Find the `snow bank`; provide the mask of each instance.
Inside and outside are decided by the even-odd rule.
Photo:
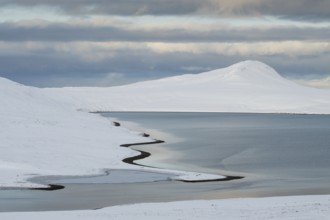
[[[263,63],[256,61],[245,61],[226,68],[199,74],[178,76],[157,80],[143,82],[122,86],[106,88],[75,88],[45,89],[50,93],[61,93],[66,95],[68,102],[75,103],[76,107],[90,111],[173,111],[196,112],[246,112],[269,113],[305,113],[330,114],[330,90],[312,88],[299,85],[280,76],[275,70]]]
[[[201,219],[216,220],[220,219],[233,220],[243,220],[279,219],[283,220],[296,219],[323,220],[329,219],[330,213],[330,196],[297,196],[293,197],[279,197],[269,198],[247,199],[239,199],[199,201],[190,201],[166,203],[137,204],[112,207],[98,210],[84,211],[54,212],[26,213],[0,213],[1,220],[13,220],[30,219],[41,220],[46,219],[51,220],[55,219],[68,220],[85,220],[112,219],[129,220],[133,219],[138,220],[153,220],[155,219],[160,220],[177,219],[186,220]]]
[[[65,94],[48,94],[43,90],[15,83],[6,79],[0,78],[0,149],[0,187],[40,187],[40,185],[27,182],[28,178],[44,175],[89,175],[104,174],[104,169],[143,169],[136,166],[123,163],[122,159],[140,154],[128,148],[123,148],[119,145],[126,143],[146,142],[151,140],[141,136],[137,133],[120,127],[114,127],[109,120],[98,115],[77,110],[73,104],[68,101]],[[190,180],[193,176],[198,179],[223,178],[222,176],[166,170],[158,170],[149,168],[148,170],[166,172],[170,178],[180,180]]]
[[[119,145],[126,142],[133,142],[146,141],[143,137],[122,128],[116,128],[112,126],[111,122],[97,115],[76,111],[73,106],[60,101],[60,96],[51,98],[38,89],[25,86],[0,78],[0,141],[0,148],[1,152],[0,157],[0,187],[29,187],[38,186],[35,184],[27,183],[25,179],[38,175],[81,175],[102,173],[102,169],[116,167],[126,167],[121,161],[122,158],[136,154],[137,153],[129,149],[120,149]]]

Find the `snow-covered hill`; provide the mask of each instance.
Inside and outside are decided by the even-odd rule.
[[[120,162],[123,158],[138,154],[127,148],[118,148],[120,144],[147,140],[136,133],[120,127],[114,127],[107,119],[77,109],[110,111],[115,110],[138,111],[208,111],[314,113],[330,113],[330,91],[303,87],[283,78],[267,65],[254,61],[246,61],[227,68],[196,75],[186,75],[110,88],[79,88],[41,89],[25,86],[0,77],[0,188],[5,187],[36,187],[40,185],[27,182],[27,178],[43,175],[81,175],[102,173],[103,168],[140,169]],[[92,219],[114,217],[129,219],[133,216],[137,219],[156,218],[171,219],[175,216],[184,219],[200,218],[218,219],[220,215],[227,219],[249,219],[262,218],[287,219],[291,218],[328,219],[329,213],[329,196],[306,196],[239,200],[241,199],[210,201],[191,201],[176,203],[131,205],[97,210],[65,212],[21,213],[0,213],[0,219],[22,219],[26,218],[43,219],[54,219],[60,217],[64,219]],[[176,171],[162,171],[176,178],[219,178],[219,176],[205,175]]]
[[[143,82],[123,86],[104,88],[74,88],[46,89],[51,93],[62,93],[66,95],[69,101],[75,103],[76,107],[85,109],[89,111],[185,111],[189,112],[193,111],[202,112],[256,112],[287,113],[330,113],[330,90],[312,88],[299,85],[280,76],[275,70],[263,63],[256,61],[245,61],[226,68],[198,74],[190,74]]]
[[[123,163],[122,159],[140,154],[128,148],[123,148],[119,145],[130,143],[151,141],[150,139],[143,137],[137,133],[121,127],[114,127],[109,120],[98,115],[76,110],[75,106],[67,100],[65,94],[49,94],[44,90],[22,85],[0,77],[0,177],[0,187],[35,187],[40,185],[29,183],[26,179],[37,176],[58,175],[89,175],[104,174],[104,169],[140,169],[139,167]],[[202,175],[194,172],[162,171],[154,169],[153,171],[162,172],[174,179],[196,180],[196,176],[200,179],[222,178],[222,176],[207,174]]]
[[[265,64],[255,61],[246,61],[226,68],[194,75],[185,75],[157,80],[137,83],[125,86],[106,88],[75,88],[41,89],[25,86],[0,77],[0,151],[0,186],[30,186],[25,180],[33,174],[42,175],[96,174],[103,168],[124,167],[120,159],[137,154],[131,150],[118,148],[120,144],[147,140],[122,128],[114,129],[110,122],[99,116],[76,110],[81,109],[88,111],[202,111],[237,112],[270,112],[293,113],[330,113],[330,91],[301,86],[283,78],[274,70]]]
[[[137,154],[129,149],[120,149],[118,145],[129,142],[144,141],[146,140],[122,128],[114,128],[109,121],[99,116],[76,111],[73,106],[61,101],[61,96],[54,96],[50,97],[43,91],[39,89],[18,84],[6,79],[0,78],[0,152],[0,187],[26,187],[37,186],[36,184],[28,183],[25,179],[39,175],[80,175],[101,173],[103,168],[118,167],[124,166],[120,159]]]

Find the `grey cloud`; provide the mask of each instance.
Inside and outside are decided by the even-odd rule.
[[[6,6],[9,5],[15,5],[27,7],[43,5],[56,7],[65,13],[73,15],[84,15],[99,14],[132,16],[137,15],[190,15],[194,14],[206,16],[250,16],[267,15],[284,18],[298,20],[330,20],[330,0],[324,0],[262,0],[207,0],[203,1],[195,0],[163,0],[161,1],[147,0],[132,1],[128,0],[101,0],[97,1],[87,0],[72,0],[68,1],[60,0],[1,0],[0,5]]]
[[[144,79],[152,79],[186,73],[197,73],[203,70],[220,68],[247,59],[254,59],[262,61],[272,66],[286,77],[297,78],[326,76],[330,74],[329,69],[330,54],[325,52],[318,52],[301,56],[283,56],[283,54],[263,55],[221,54],[208,51],[201,53],[178,52],[172,53],[158,53],[151,50],[139,48],[116,50],[112,56],[107,56],[103,59],[90,60],[69,51],[56,48],[57,42],[80,41],[96,42],[101,41],[107,42],[116,41],[139,42],[216,42],[245,42],[301,40],[306,41],[322,41],[329,42],[330,27],[284,27],[260,28],[256,26],[248,28],[213,28],[201,31],[193,27],[189,29],[178,28],[138,29],[132,29],[121,26],[106,26],[101,27],[84,25],[80,26],[64,23],[50,23],[44,26],[22,25],[15,23],[0,23],[0,44],[4,45],[24,41],[31,41],[35,44],[25,51],[19,45],[13,49],[1,49],[0,54],[0,75],[26,84],[38,86],[99,85],[103,85],[104,79],[111,80],[110,84],[116,84]],[[329,20],[330,16],[330,0],[219,0],[164,0],[160,1],[150,0],[97,0],[0,0],[0,7],[11,6],[29,7],[46,6],[54,7],[63,13],[75,16],[81,16],[97,14],[133,16],[144,15],[173,15],[234,16],[258,16],[269,15],[289,19],[314,21]],[[98,51],[92,50],[85,50],[90,57],[96,56]],[[42,47],[45,42],[55,45],[52,47]],[[119,78],[113,77],[109,78],[109,74],[119,74]],[[112,53],[111,48],[104,53]]]
[[[62,10],[63,12],[75,15],[92,14],[99,14],[122,15],[146,15],[150,14],[159,15],[170,15],[189,14],[195,12],[203,5],[197,0],[164,0],[160,1],[146,0],[133,1],[129,0],[99,0],[96,2],[92,0],[72,0],[68,1],[64,0],[13,0],[15,1],[7,0],[1,0],[0,4],[7,5],[30,6],[51,6],[56,7]]]
[[[18,52],[14,52],[0,55],[0,75],[22,83],[37,86],[55,86],[90,85],[105,85],[105,80],[111,80],[108,84],[116,84],[135,81],[139,80],[152,79],[186,73],[197,73],[205,70],[221,68],[246,59],[255,59],[266,63],[272,66],[282,74],[287,77],[294,78],[303,78],[315,76],[320,77],[330,75],[328,65],[330,58],[330,54],[321,54],[313,56],[295,57],[289,57],[276,55],[268,56],[263,55],[245,56],[238,56],[222,55],[210,53],[202,54],[194,54],[182,52],[167,54],[155,54],[154,52],[146,50],[135,50],[121,51],[110,58],[103,60],[90,62],[68,53],[54,50],[44,50],[46,51],[23,55]],[[122,77],[119,79],[107,77],[109,73],[120,73]],[[71,79],[69,80],[58,80],[60,79]]]
[[[247,28],[224,28],[205,30],[201,31],[192,29],[180,29],[176,28],[170,29],[162,29],[161,27],[148,30],[140,29],[127,29],[119,27],[76,26],[67,24],[53,23],[43,27],[33,26],[21,26],[14,23],[0,23],[0,41],[55,41],[59,42],[78,41],[119,41],[142,42],[236,42],[249,41],[253,42],[260,41],[279,41],[302,40],[327,41],[330,35],[330,28],[326,27],[313,28],[311,27],[284,27],[262,28],[255,27]]]
[[[260,6],[259,11],[265,11],[267,14],[276,16],[282,18],[300,20],[318,21],[319,20],[330,20],[330,0],[312,0],[314,1],[306,0],[268,0],[268,3]]]

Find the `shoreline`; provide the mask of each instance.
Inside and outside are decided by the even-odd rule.
[[[222,111],[224,112],[218,111],[185,111],[187,110],[181,111],[155,111],[139,110],[133,111],[121,110],[115,111],[103,110],[100,110],[96,111],[90,111],[88,112],[94,114],[113,113],[213,113],[218,114],[216,113],[223,114],[255,114],[274,115],[295,115],[299,116],[299,115],[324,116],[330,116],[330,113],[310,113],[286,112],[246,112],[240,111],[236,112]]]
[[[133,157],[129,157],[122,159],[123,162],[143,167],[150,168],[155,168],[154,172],[164,174],[169,176],[169,178],[165,180],[160,180],[167,182],[176,181],[190,183],[196,183],[222,181],[227,181],[240,179],[244,177],[230,176],[226,176],[223,178],[205,179],[204,175],[201,180],[195,180],[192,178],[188,180],[171,178],[174,176],[177,177],[182,175],[183,171],[178,170],[175,168],[172,170],[168,170],[155,167],[149,166],[140,165],[137,161],[138,160],[146,158],[154,154],[141,150],[137,150],[133,148],[132,150],[139,152],[139,154]],[[125,144],[118,145],[123,147],[128,147],[140,145],[144,145],[157,144],[164,143],[164,141],[155,139],[153,141],[147,142],[138,142]],[[31,188],[31,190],[42,190],[47,191],[63,189],[65,186],[49,184],[47,188]],[[148,172],[152,171],[152,169],[140,169],[140,171],[145,172],[148,176]],[[146,137],[151,135],[141,132],[139,136],[143,136]],[[150,152],[154,152],[151,150],[154,147],[146,147]],[[112,122],[115,123],[120,126],[120,122]],[[196,174],[195,178],[200,178]],[[139,168],[134,168],[132,169],[139,170]],[[189,154],[184,155],[189,157]],[[231,182],[226,184],[232,184]],[[301,195],[306,195],[304,194],[298,194]],[[60,186],[60,188],[57,187]],[[148,139],[151,140],[153,139]]]
[[[138,166],[149,168],[159,169],[160,170],[164,170],[164,172],[182,172],[182,171],[175,169],[171,170],[167,170],[162,168],[154,167],[155,166],[142,165],[136,162],[137,160],[141,160],[149,157],[153,155],[149,152],[132,148],[131,149],[137,152],[139,152],[139,155],[134,156],[125,158],[121,160],[122,162],[133,165]],[[201,179],[194,180],[190,179],[189,180],[181,179],[175,179],[173,180],[178,181],[190,183],[206,182],[223,181],[227,181],[236,180],[244,178],[243,176],[238,176],[224,175],[223,178]],[[2,187],[5,189],[22,189],[39,190],[50,191],[63,189],[66,187],[62,185],[52,184],[48,184],[44,187],[8,187]],[[128,147],[141,145],[145,145],[158,144],[165,143],[165,141],[161,140],[154,139],[154,141],[146,142],[140,142],[124,144],[121,144],[120,147]],[[113,125],[116,127],[120,127],[121,123],[116,121],[112,121]],[[140,135],[144,137],[150,137],[150,135],[146,133],[141,133]],[[258,114],[260,113],[241,113],[243,114]],[[230,114],[237,114],[235,113],[227,113]],[[276,113],[271,113],[274,114],[278,114]],[[269,113],[264,113],[267,114]]]
[[[141,160],[145,158],[150,157],[152,154],[148,152],[141,150],[140,150],[129,148],[140,153],[139,155],[134,156],[123,159],[122,161],[129,164],[138,166],[152,168],[161,169],[163,168],[154,167],[152,166],[142,165],[134,162],[137,160]],[[178,179],[175,181],[179,181],[187,183],[196,183],[209,182],[228,181],[242,179],[245,177],[239,176],[225,176],[225,174],[222,178],[206,179],[187,180],[183,179]],[[146,145],[157,144],[166,143],[164,142],[166,141],[154,139],[156,140],[149,142],[140,142],[136,143],[124,144],[120,145],[120,147],[129,147],[133,146]],[[118,122],[116,121],[112,122],[117,126],[121,126],[122,125]],[[144,137],[149,137],[150,135],[146,133],[142,133]],[[176,170],[174,171],[178,171],[180,170]]]
[[[151,156],[151,153],[145,151],[133,149],[131,149],[141,153],[138,155],[126,158],[122,160],[124,162],[133,165],[135,165],[143,167],[159,169],[163,169],[161,168],[151,166],[143,165],[134,162],[134,161],[143,159]],[[174,181],[178,181],[186,183],[194,183],[211,182],[215,182],[228,181],[242,179],[246,177],[238,176],[224,176],[223,178],[207,179],[203,179],[197,180],[199,179],[193,180],[177,179]],[[155,144],[164,143],[164,141],[158,140],[151,142],[146,142],[138,143],[126,144],[120,146],[122,147],[127,147],[140,145],[144,145]],[[176,172],[180,170],[175,170]]]
[[[142,167],[154,169],[156,173],[162,174],[161,170],[169,174],[176,175],[177,173],[184,172],[189,173],[189,171],[171,170],[164,169],[156,167],[144,165],[134,162],[152,156],[152,154],[146,151],[138,150],[129,147],[133,146],[148,145],[165,143],[165,141],[155,139],[154,141],[146,142],[140,142],[124,144],[121,144],[120,147],[124,147],[129,148],[141,154],[135,156],[129,157],[122,159],[122,162],[132,165]],[[54,184],[50,183],[51,184],[45,184],[45,187],[4,187],[0,188],[0,190],[29,190],[48,191],[52,191],[65,189],[65,185],[58,184]],[[178,181],[186,183],[192,183],[215,182],[228,181],[242,179],[245,177],[239,176],[223,176],[223,178],[198,179],[168,179],[174,181]],[[116,128],[122,125],[119,122],[114,121],[113,123]],[[150,135],[146,133],[141,134],[145,137],[149,137]],[[78,176],[83,178],[89,176],[88,175],[84,176]],[[44,176],[33,177],[36,178],[41,178]],[[114,169],[117,170],[127,170],[125,169]],[[107,171],[105,175],[109,175]],[[34,182],[39,184],[39,181]],[[101,175],[95,175],[98,176],[103,176]],[[111,168],[107,170],[112,170]],[[140,169],[135,169],[138,170]]]

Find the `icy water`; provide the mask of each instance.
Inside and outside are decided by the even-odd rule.
[[[125,121],[133,122],[137,124],[127,123],[129,127],[150,133],[153,138],[164,139],[167,143],[159,146],[164,149],[174,153],[174,157],[165,158],[161,161],[141,162],[152,165],[162,164],[162,166],[188,169],[193,168],[198,171],[207,170],[220,173],[224,170],[262,176],[267,176],[285,178],[295,178],[310,179],[321,178],[330,179],[330,116],[320,115],[258,114],[202,113],[108,113],[103,115],[117,118],[125,126]],[[148,149],[157,148],[158,146],[153,146]]]
[[[137,162],[145,165],[176,169],[214,173],[219,174],[244,176],[244,179],[222,182],[196,183],[187,183],[168,181],[162,175],[129,171],[111,171],[108,177],[89,178],[72,180],[68,181],[62,178],[46,178],[39,181],[61,183],[65,185],[66,189],[51,192],[24,190],[0,190],[0,211],[11,211],[91,209],[115,205],[142,202],[158,202],[193,199],[204,199],[292,195],[309,194],[330,194],[330,116],[322,115],[251,114],[211,113],[118,113],[102,113],[103,116],[113,118],[123,126],[144,133],[150,134],[152,138],[164,140],[164,144],[133,147],[153,153],[151,157]],[[97,182],[109,182],[101,184]]]

